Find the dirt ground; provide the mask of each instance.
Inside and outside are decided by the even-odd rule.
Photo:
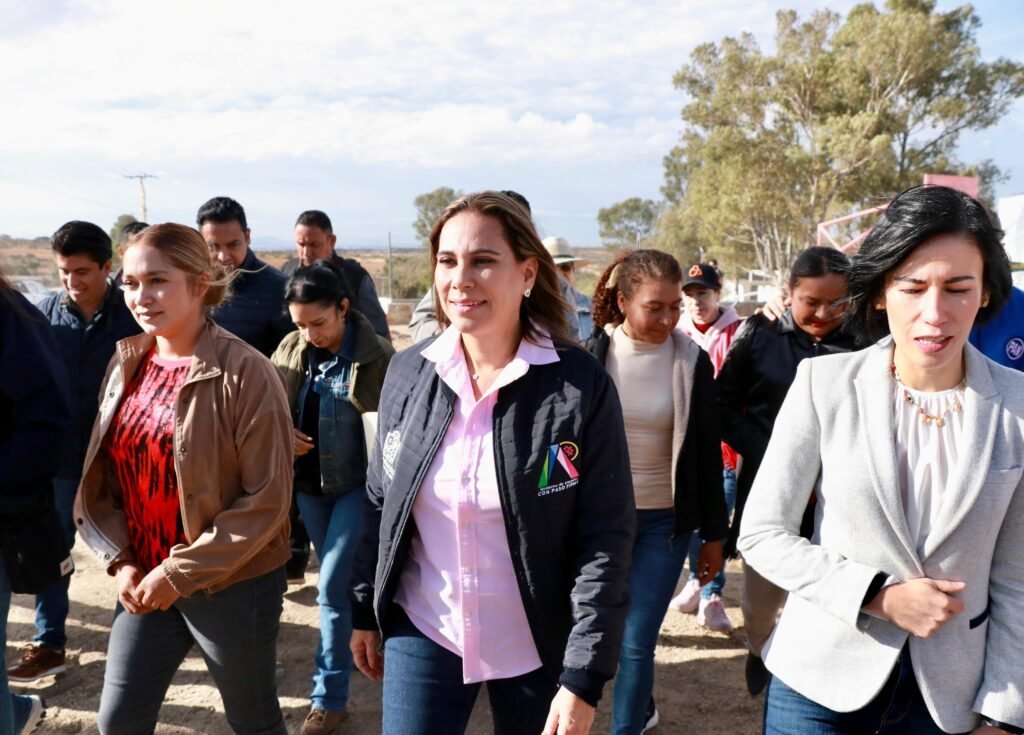
[[[704,631],[692,616],[669,611],[661,630],[656,656],[655,696],[661,720],[654,732],[664,735],[700,735],[707,733],[754,735],[760,732],[762,698],[752,699],[745,690],[743,670],[745,651],[739,600],[740,576],[738,563],[729,565],[725,593],[726,610],[738,631],[730,637]],[[71,584],[71,610],[68,622],[68,672],[29,685],[12,685],[12,692],[40,694],[48,704],[47,714],[37,733],[98,733],[95,722],[102,684],[106,645],[116,597],[113,579],[107,576],[93,556],[80,544],[73,550],[77,568]],[[285,599],[277,657],[284,675],[279,684],[279,696],[290,732],[297,732],[308,710],[314,654],[318,638],[315,565],[311,565],[303,584],[290,584]],[[230,735],[220,699],[201,657],[194,650],[175,677],[160,714],[159,735]],[[380,732],[380,686],[353,672],[348,721],[342,732],[360,735]],[[31,639],[35,632],[33,598],[16,594],[12,602],[8,626],[7,662],[16,661],[19,644]],[[483,735],[492,731],[486,696],[481,696],[468,729],[469,735]],[[606,687],[592,732],[596,735],[609,732],[612,683]],[[410,344],[406,328],[393,327],[394,346],[399,350]]]
[[[726,733],[733,735],[753,735],[759,732],[761,699],[750,699],[743,686],[743,630],[729,637],[702,631],[693,617],[670,611],[662,628],[656,656],[655,695],[662,721],[653,733],[675,734]],[[106,645],[115,597],[114,584],[90,553],[76,546],[75,557],[78,568],[71,585],[71,612],[68,622],[68,671],[62,675],[11,689],[16,692],[41,694],[48,704],[47,715],[37,733],[96,733],[95,717],[101,689]],[[317,637],[316,569],[307,572],[305,583],[288,586],[277,655],[285,674],[278,690],[290,731],[298,729],[306,713]],[[230,735],[217,692],[200,657],[193,651],[175,678],[161,712],[157,733],[164,735]],[[356,734],[380,732],[380,687],[354,672],[352,680],[349,721],[343,732]],[[18,643],[29,640],[34,633],[33,598],[16,595],[12,604],[8,630],[7,661],[16,660]],[[738,603],[739,580],[738,567],[730,567],[726,595],[728,615],[738,627],[742,621]],[[468,732],[478,735],[491,732],[486,696],[480,698]],[[610,684],[601,703],[593,733],[608,733],[611,692]]]

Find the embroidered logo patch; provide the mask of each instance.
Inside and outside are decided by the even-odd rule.
[[[389,480],[393,480],[395,475],[395,463],[399,451],[401,438],[399,430],[392,430],[385,437],[382,447],[382,461],[383,469]]]
[[[574,463],[579,460],[579,446],[569,440],[550,446],[545,457],[538,485],[538,496],[541,497],[575,487],[579,482],[579,473]]]
[[[703,272],[700,265],[693,265],[689,271],[687,275],[691,278],[698,278],[703,276]]]
[[[1007,356],[1012,360],[1017,360],[1024,356],[1024,340],[1019,337],[1014,337],[1007,342],[1005,348]]]

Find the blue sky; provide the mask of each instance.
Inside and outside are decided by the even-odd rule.
[[[160,4],[135,0],[0,0],[0,98],[5,112],[0,143],[0,233],[26,237],[48,234],[68,219],[89,219],[107,228],[122,211],[138,214],[138,183],[122,176],[146,171],[160,177],[147,183],[150,221],[192,221],[198,205],[213,195],[231,195],[245,205],[257,241],[290,243],[293,219],[302,209],[321,208],[333,218],[342,246],[383,245],[390,230],[395,245],[412,245],[413,197],[437,187],[518,189],[531,200],[542,234],[566,236],[575,245],[596,245],[598,209],[630,196],[659,197],[663,157],[679,135],[682,96],[670,81],[696,44],[749,30],[768,45],[777,9],[790,6],[805,14],[823,4],[810,2],[563,0],[495,4],[390,0],[367,3],[179,0]],[[997,128],[962,137],[963,159],[994,158],[1013,175],[998,194],[1024,193],[1024,104],[1019,103]],[[1004,56],[1023,61],[1024,14],[1010,1],[981,0],[973,4],[983,22],[978,39],[985,58]],[[854,3],[844,0],[827,6],[844,12]],[[939,0],[940,10],[960,4]]]

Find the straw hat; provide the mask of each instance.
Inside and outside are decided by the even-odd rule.
[[[575,256],[569,243],[564,237],[547,237],[542,240],[542,244],[552,257],[556,265],[560,265],[573,262],[581,262],[585,259]]]

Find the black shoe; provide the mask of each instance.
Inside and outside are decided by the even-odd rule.
[[[287,580],[292,581],[303,581],[305,576],[305,572],[309,561],[308,556],[293,555],[291,559],[285,564]]]
[[[644,725],[640,733],[645,733],[653,729],[658,724],[660,717],[655,705],[654,697],[652,696],[649,702],[644,719]]]
[[[745,667],[745,677],[747,689],[750,695],[754,697],[758,696],[767,686],[771,678],[771,674],[765,666],[761,658],[748,652]]]

